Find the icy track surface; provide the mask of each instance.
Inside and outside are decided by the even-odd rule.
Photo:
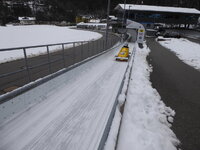
[[[3,150],[67,150],[65,149],[74,150],[96,150],[100,140],[117,94],[127,66],[127,62],[116,62],[114,57],[121,48],[118,48],[107,53],[68,72],[52,80],[50,85],[46,83],[42,87],[48,89],[43,101],[27,110],[22,113],[11,120],[0,125],[0,149]],[[133,49],[134,44],[130,44],[130,49]]]
[[[165,41],[159,41],[160,44],[176,54],[178,58],[184,62],[185,63],[200,71],[200,44],[195,43],[183,38],[179,39],[173,38],[164,38],[162,38],[167,40]]]

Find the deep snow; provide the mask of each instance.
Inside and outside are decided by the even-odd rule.
[[[4,27],[0,26],[0,49],[7,48],[23,47],[50,44],[63,43],[81,41],[85,41],[94,40],[98,39],[102,37],[102,35],[98,33],[88,31],[84,31],[72,29],[70,29],[67,27],[61,27],[50,25],[30,25],[28,26],[12,26]],[[13,50],[15,51],[7,52],[9,51],[4,52],[0,52],[0,63],[8,61],[15,60],[21,58],[23,58],[23,51],[21,50]],[[46,47],[39,47],[41,48],[28,49],[27,51],[27,55],[29,56],[38,55],[46,53]],[[54,46],[49,48],[51,52],[56,50],[61,49],[61,46]],[[67,45],[64,46],[66,47],[70,47],[73,45],[71,44]]]
[[[200,44],[195,43],[188,40],[184,38],[179,39],[173,38],[166,38],[158,37],[163,39],[167,41],[158,41],[161,45],[165,47],[176,54],[180,60],[181,60],[187,64],[199,70],[200,70]]]

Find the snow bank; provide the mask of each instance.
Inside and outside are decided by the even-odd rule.
[[[173,117],[176,113],[170,108],[165,106],[156,90],[152,88],[151,84],[149,80],[149,75],[151,70],[146,61],[146,57],[149,53],[149,49],[145,48],[141,49],[137,48],[136,54],[132,71],[131,80],[129,84],[129,90],[128,88],[127,98],[124,110],[117,146],[117,150],[123,150],[127,149],[136,150],[145,150],[149,149],[156,150],[176,150],[176,146],[179,142],[176,136],[170,128]]]
[[[30,26],[18,26],[0,27],[0,49],[6,48],[21,47],[40,45],[51,44],[59,43],[63,43],[79,41],[86,41],[98,39],[102,37],[102,35],[98,33],[88,31],[84,31],[72,29],[70,29],[67,27],[62,27],[46,25],[32,25]],[[0,63],[4,62],[18,59],[23,58],[23,51],[17,50],[15,50],[11,52],[0,52]],[[46,53],[46,49],[47,48],[43,47],[42,48],[38,48],[30,49],[26,50],[29,57],[32,56]],[[60,47],[62,46],[52,46],[54,47],[50,47],[50,51],[54,51],[62,48]],[[66,45],[66,47],[70,47],[73,45]]]
[[[167,38],[167,41],[159,41],[160,44],[168,49],[169,49],[177,55],[179,59],[186,63],[187,64],[199,70],[200,70],[200,44],[195,43],[183,38],[179,39],[173,38]],[[165,39],[164,37],[163,39]]]

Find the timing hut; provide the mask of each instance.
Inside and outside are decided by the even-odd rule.
[[[155,23],[160,23],[181,25],[182,24],[188,25],[193,24],[197,24],[199,16],[200,16],[200,11],[196,9],[192,8],[171,7],[157,6],[147,5],[143,5],[125,4],[127,5],[122,4],[118,4],[115,8],[115,11],[117,11],[117,17],[122,18],[124,10],[126,12],[125,15],[125,17],[131,20],[142,23],[142,24],[146,24],[147,26]]]

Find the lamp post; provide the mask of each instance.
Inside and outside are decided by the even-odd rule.
[[[124,9],[123,14],[122,25],[122,29],[125,23],[125,19],[126,7],[126,0],[124,0]]]
[[[109,21],[110,7],[110,0],[108,0],[107,11],[107,20],[106,33],[106,37],[105,48],[107,48],[108,38],[108,33],[109,25]]]

